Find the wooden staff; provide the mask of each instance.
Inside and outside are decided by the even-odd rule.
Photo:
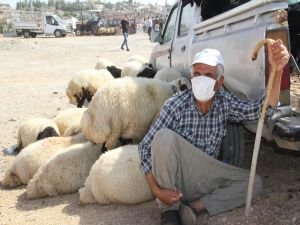
[[[257,161],[259,150],[261,139],[262,132],[266,111],[269,101],[272,88],[274,79],[277,69],[277,64],[273,63],[274,64],[271,64],[272,69],[269,76],[265,101],[263,105],[262,109],[258,123],[256,134],[254,147],[251,166],[250,175],[248,186],[247,198],[246,203],[245,216],[248,217],[249,215],[251,204],[251,203],[254,181],[256,170]],[[253,52],[252,59],[252,60],[256,60],[259,49],[264,45],[271,45],[275,41],[271,39],[264,39],[257,44]],[[269,51],[268,54],[270,54]]]

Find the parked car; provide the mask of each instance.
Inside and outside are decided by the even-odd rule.
[[[300,66],[300,22],[299,24],[300,16],[300,0],[289,0],[288,15],[289,30],[290,34],[291,52],[298,66]]]

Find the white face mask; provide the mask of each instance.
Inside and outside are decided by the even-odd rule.
[[[213,79],[203,75],[199,76],[198,76],[191,79],[192,87],[192,91],[196,99],[201,102],[205,102],[209,100],[213,97],[215,93],[214,88],[216,82],[217,81]]]

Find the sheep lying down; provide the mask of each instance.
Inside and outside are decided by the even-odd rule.
[[[27,184],[41,166],[51,157],[57,153],[64,150],[68,146],[78,143],[82,143],[87,141],[85,137],[81,134],[70,137],[52,137],[33,143],[22,150],[16,157],[6,172],[4,178],[1,182],[4,187],[9,188],[15,187],[23,184]]]
[[[44,197],[49,196],[56,196],[59,194],[63,194],[72,193],[78,191],[84,184],[84,182],[89,173],[90,169],[94,163],[99,157],[102,152],[101,151],[102,145],[95,145],[90,142],[85,142],[87,143],[73,145],[67,148],[55,155],[44,164],[39,169],[30,181],[27,186],[26,190],[26,194],[27,198],[32,199]]]
[[[164,67],[157,71],[157,72],[154,77],[154,79],[158,79],[166,82],[171,82],[177,79],[182,77],[182,76],[176,69],[168,67]]]
[[[97,62],[96,61],[95,70],[100,70],[105,69],[110,66],[115,66],[114,63],[113,63],[109,60],[105,58],[99,58]]]
[[[51,119],[43,118],[33,118],[26,121],[20,126],[18,130],[17,145],[7,148],[6,151],[9,154],[18,153],[24,148],[30,144],[39,140],[49,137],[55,137],[60,135],[58,127]]]
[[[150,65],[141,63],[142,62],[136,61],[128,61],[124,66],[124,67],[121,72],[121,77],[141,77],[152,78],[155,76],[156,72]]]
[[[53,119],[53,120],[57,125],[61,136],[71,136],[81,132],[80,122],[83,114],[86,109],[87,108],[71,108],[66,110],[65,110],[58,113]]]
[[[137,145],[126,145],[102,154],[92,167],[83,187],[79,191],[81,204],[95,203],[104,204],[118,203],[129,204],[133,204],[140,203],[151,200],[154,198],[145,176],[140,167],[140,162]]]
[[[146,58],[140,55],[133,55],[128,58],[128,62],[135,61],[137,61],[143,64],[148,64],[149,63],[147,59],[146,61]]]
[[[84,113],[81,121],[82,131],[88,140],[98,144],[102,144],[106,143],[105,147],[109,150],[117,147],[119,138],[134,140],[133,143],[138,143],[144,136],[148,130],[153,120],[159,112],[161,107],[167,99],[180,89],[178,85],[182,85],[185,78],[168,83],[158,80],[144,78],[140,78],[124,77],[126,78],[115,79],[109,82],[96,93],[88,108]]]

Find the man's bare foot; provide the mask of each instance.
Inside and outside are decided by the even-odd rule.
[[[190,203],[189,204],[190,207],[197,213],[199,213],[206,210],[206,209],[203,203],[199,200],[196,200]]]

